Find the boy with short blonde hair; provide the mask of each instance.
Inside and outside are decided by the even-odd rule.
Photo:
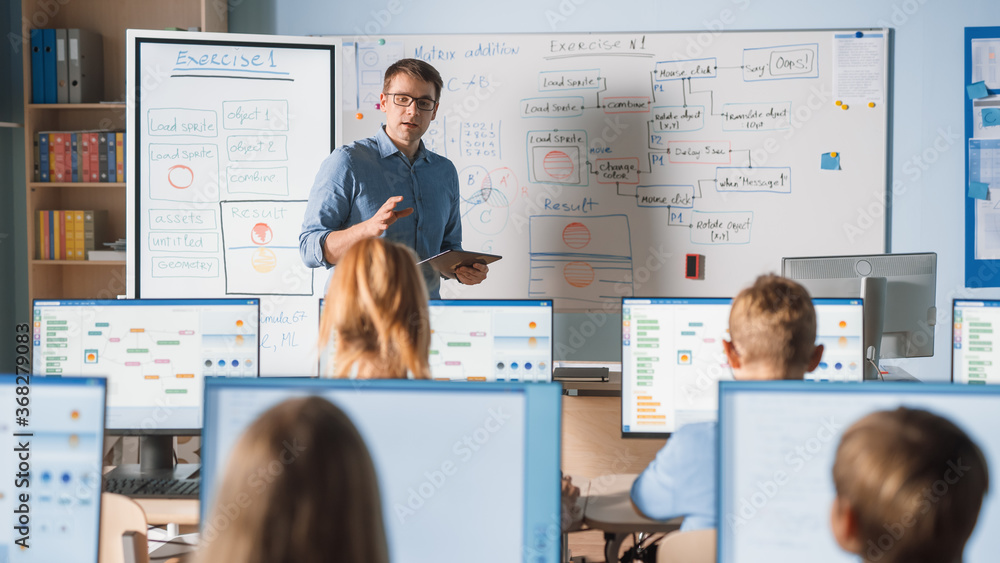
[[[895,410],[871,413],[853,424],[842,436],[833,469],[833,476],[837,495],[832,507],[831,521],[834,537],[844,550],[861,556],[866,561],[884,563],[957,563],[961,561],[965,545],[975,527],[989,480],[987,463],[980,449],[963,431],[950,421],[926,411],[901,407]]]
[[[735,379],[746,380],[799,380],[817,367],[822,356],[823,346],[815,344],[816,332],[816,317],[811,298],[805,288],[789,279],[773,275],[765,275],[758,278],[752,286],[741,291],[732,302],[729,325],[730,341],[723,341],[723,347]],[[636,507],[648,517],[663,520],[679,516],[685,517],[680,530],[693,530],[717,527],[716,459],[718,431],[716,422],[686,424],[672,434],[666,445],[633,484],[631,497]]]

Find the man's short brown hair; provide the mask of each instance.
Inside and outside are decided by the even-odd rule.
[[[854,423],[842,436],[833,468],[833,477],[838,497],[854,513],[863,556],[867,561],[916,563],[921,562],[960,562],[964,547],[975,527],[983,498],[989,486],[988,465],[980,449],[963,431],[949,420],[923,410],[901,407],[895,410],[875,412]]]
[[[753,285],[741,291],[732,302],[729,322],[731,339],[734,347],[744,362],[765,362],[787,373],[792,366],[808,365],[815,349],[816,329],[816,317],[812,301],[806,289],[792,280],[774,275],[765,275],[757,278]]]
[[[384,75],[383,93],[387,93],[392,79],[398,74],[402,73],[419,80],[433,84],[435,88],[435,100],[440,100],[443,81],[438,71],[431,64],[419,59],[407,58],[398,60],[387,68]]]

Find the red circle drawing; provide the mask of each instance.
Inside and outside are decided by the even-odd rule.
[[[264,223],[258,223],[252,228],[251,235],[251,239],[254,244],[261,245],[269,243],[273,237],[272,231],[268,225]]]
[[[567,225],[562,232],[562,237],[565,244],[574,249],[581,249],[588,245],[591,239],[591,234],[588,228],[580,222],[574,222]]]
[[[574,164],[571,158],[565,153],[561,151],[555,150],[547,153],[543,159],[543,167],[546,173],[552,177],[560,180],[568,178],[573,174],[574,168]]]
[[[569,284],[575,287],[587,287],[593,282],[595,275],[593,268],[586,262],[575,261],[565,264],[563,272],[564,277]]]
[[[185,165],[174,165],[167,170],[167,180],[170,185],[177,189],[185,189],[189,187],[193,184],[194,178],[193,170],[189,167]]]

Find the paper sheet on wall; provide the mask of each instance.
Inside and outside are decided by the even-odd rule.
[[[993,109],[1000,110],[1000,99],[996,96],[973,101],[973,139],[1000,139],[1000,125],[990,125],[983,122],[984,109],[989,110]]]
[[[1000,39],[973,39],[972,44],[972,82],[985,81],[987,88],[992,89],[1000,89]]]
[[[867,104],[871,102],[881,104],[884,99],[885,78],[884,74],[885,64],[884,39],[881,33],[873,33],[860,36],[853,34],[835,34],[833,45],[833,93],[836,100],[849,104]]]
[[[976,200],[975,227],[976,236],[975,243],[975,259],[1000,259],[1000,139],[969,139],[969,160],[970,182],[981,182],[990,184],[989,200]]]

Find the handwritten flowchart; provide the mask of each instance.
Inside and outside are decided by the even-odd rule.
[[[874,229],[852,232],[857,208],[885,189],[885,98],[866,104],[840,102],[833,97],[834,75],[845,76],[843,52],[834,60],[833,42],[849,42],[842,32],[796,32],[716,33],[707,38],[692,34],[610,34],[542,36],[408,36],[392,38],[393,49],[434,64],[445,80],[438,117],[424,138],[427,147],[454,160],[461,180],[464,246],[502,254],[506,259],[490,271],[494,283],[472,288],[451,287],[452,295],[474,297],[551,297],[561,309],[614,307],[622,295],[718,295],[731,293],[759,272],[774,270],[784,256],[884,251],[884,233]],[[687,252],[709,255],[706,277],[699,285],[683,278],[683,257]],[[344,122],[346,139],[369,136],[372,124],[351,114]],[[885,39],[880,30],[863,32],[865,43]],[[359,43],[357,48],[380,53],[377,42]],[[790,232],[816,229],[823,235],[787,236]],[[575,249],[584,231],[592,242]],[[593,248],[615,240],[614,250]],[[730,267],[741,271],[739,276],[726,275]],[[364,103],[350,109],[364,113]],[[837,166],[827,165],[833,153]]]

